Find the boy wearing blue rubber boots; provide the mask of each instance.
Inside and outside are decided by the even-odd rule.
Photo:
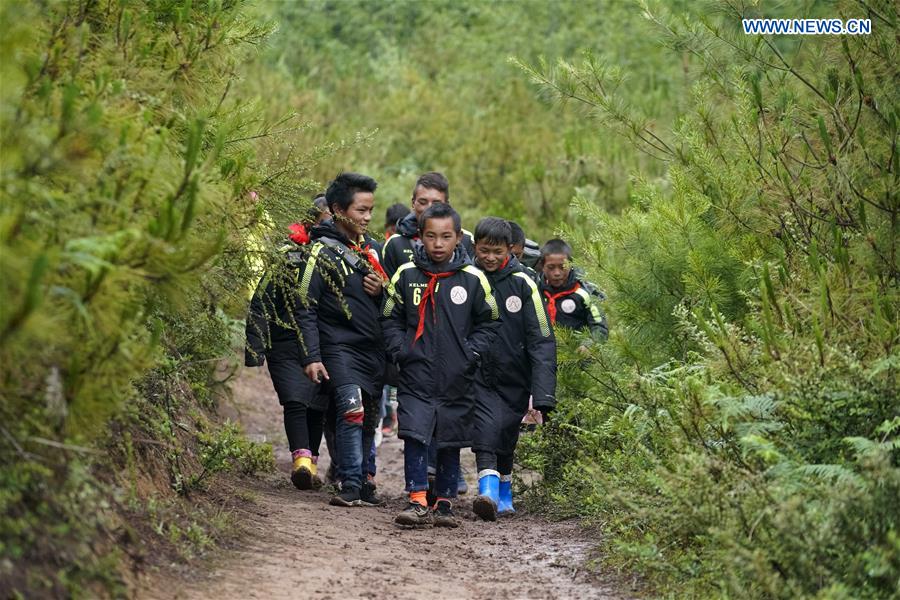
[[[496,339],[482,360],[475,379],[476,398],[473,422],[473,443],[479,479],[479,494],[473,502],[473,511],[482,519],[492,521],[500,514],[513,513],[511,479],[514,452],[517,444],[520,424],[529,407],[529,397],[533,397],[533,407],[545,414],[555,407],[556,367],[556,340],[537,285],[512,253],[513,233],[508,221],[495,217],[486,217],[479,222],[474,235],[476,265],[485,272],[493,290],[501,315],[501,325]]]
[[[438,203],[424,211],[419,222],[421,244],[416,246],[413,261],[400,266],[392,278],[389,295],[382,314],[384,334],[388,356],[400,366],[398,389],[399,415],[399,437],[404,440],[405,477],[409,500],[407,507],[395,519],[396,524],[408,527],[439,526],[456,528],[459,524],[452,512],[451,502],[457,496],[460,449],[472,445],[470,424],[474,403],[473,376],[496,335],[499,311],[485,274],[473,265],[459,242],[462,235],[459,215],[449,205]],[[428,487],[428,445],[436,448],[436,501],[432,509],[426,499]]]

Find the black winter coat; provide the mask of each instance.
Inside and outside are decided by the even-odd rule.
[[[484,357],[475,378],[476,400],[473,422],[473,449],[493,451],[503,454],[510,454],[514,451],[522,418],[526,413],[532,395],[534,408],[553,408],[556,403],[556,341],[538,287],[516,258],[511,256],[507,264],[496,272],[486,274],[491,284],[501,315],[501,325],[496,339]]]
[[[402,265],[392,277],[391,290],[383,308],[383,325],[388,354],[401,367],[398,391],[399,413],[399,437],[413,439],[429,445],[433,438],[438,448],[471,446],[470,420],[474,404],[473,376],[479,361],[493,342],[499,325],[499,311],[484,273],[472,265],[463,249],[458,247],[450,261],[442,265],[431,263],[420,244],[412,262]],[[436,279],[432,297],[427,292],[432,277],[428,273],[448,274],[444,278]],[[416,333],[420,323],[420,305],[425,301],[422,336],[416,341]]]
[[[323,387],[310,381],[303,373],[301,336],[297,315],[300,308],[296,292],[303,258],[308,249],[304,250],[300,244],[289,241],[283,250],[284,263],[273,268],[261,279],[251,300],[246,326],[245,365],[253,367],[262,366],[268,357],[268,369],[281,404],[298,403],[317,410],[325,410],[329,399]]]
[[[546,279],[542,274],[540,282],[540,289],[548,309],[548,314],[555,315],[555,325],[563,326],[576,330],[589,330],[592,337],[598,341],[605,341],[608,336],[608,326],[606,318],[599,305],[606,298],[595,286],[582,278],[572,269],[565,284],[559,288],[553,288],[547,283]],[[555,311],[550,305],[551,301],[555,307]]]
[[[322,362],[329,374],[332,387],[354,383],[372,395],[379,395],[381,391],[385,362],[383,337],[379,320],[382,296],[373,297],[364,292],[363,281],[365,275],[374,271],[362,254],[350,248],[351,242],[328,220],[313,228],[311,232],[313,243],[309,258],[304,261],[298,292],[300,304],[297,314],[305,348],[301,364],[305,366],[315,362]]]
[[[401,265],[412,261],[416,246],[420,244],[418,240],[418,225],[415,213],[409,213],[397,222],[396,233],[384,242],[382,249],[382,264],[388,275],[392,277]],[[469,258],[474,257],[474,246],[471,233],[463,229],[463,238],[460,242]]]
[[[302,246],[293,242],[289,242],[282,250],[284,260],[281,264],[274,267],[262,277],[251,300],[245,328],[246,339],[245,352],[245,365],[250,367],[263,366],[267,357],[271,360],[300,360],[302,352],[300,343],[299,328],[296,318],[297,300],[294,290],[298,281],[304,253]]]

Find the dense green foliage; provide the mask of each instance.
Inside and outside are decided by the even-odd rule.
[[[378,209],[407,200],[413,180],[424,170],[443,169],[468,226],[487,213],[519,219],[536,240],[559,232],[575,241],[579,262],[607,293],[612,338],[588,358],[571,351],[578,342],[562,335],[560,405],[553,424],[523,442],[525,462],[545,474],[531,500],[561,515],[584,516],[602,526],[603,562],[640,575],[652,593],[681,597],[890,598],[900,589],[900,411],[898,400],[900,179],[897,5],[887,0],[797,5],[733,2],[542,2],[304,0],[296,2],[73,0],[55,3],[0,2],[0,278],[0,582],[22,589],[75,593],[97,581],[116,592],[119,540],[142,534],[121,521],[136,517],[187,555],[210,544],[216,534],[153,490],[191,499],[220,471],[262,469],[270,455],[210,416],[229,373],[249,287],[305,198],[342,168],[366,172],[379,180]],[[872,36],[748,38],[738,31],[742,15],[871,17]]]
[[[0,591],[50,588],[71,593],[97,579],[114,578],[115,548],[103,540],[119,535],[112,505],[130,509],[149,498],[135,491],[159,470],[169,473],[171,489],[184,495],[203,485],[210,475],[245,459],[247,468],[266,465],[266,450],[243,442],[232,428],[220,431],[204,412],[215,404],[217,357],[233,357],[234,336],[241,328],[251,270],[246,241],[263,214],[247,193],[265,183],[267,170],[245,139],[266,134],[263,118],[252,97],[237,93],[238,71],[271,29],[239,2],[190,3],[162,1],[2,3],[0,130],[3,142],[0,187],[0,492]]]
[[[530,461],[549,474],[543,497],[570,514],[590,515],[604,525],[609,562],[642,574],[650,583],[681,596],[874,598],[896,596],[900,581],[900,462],[898,235],[900,231],[897,11],[889,2],[871,9],[850,2],[832,7],[830,14],[873,18],[872,36],[771,40],[739,34],[740,16],[759,14],[723,3],[712,10],[671,13],[659,7],[649,9],[645,36],[656,36],[675,52],[690,54],[695,81],[685,110],[668,130],[640,127],[639,109],[616,97],[617,69],[594,57],[524,69],[545,93],[576,99],[614,131],[667,162],[668,176],[655,184],[638,176],[629,208],[613,217],[587,198],[575,198],[574,207],[591,229],[570,227],[590,274],[607,288],[612,326],[611,342],[594,356],[592,365],[564,353],[560,414],[555,427],[533,443]]]
[[[371,143],[320,161],[313,172],[323,181],[342,168],[371,173],[379,181],[379,206],[397,202],[408,203],[416,176],[428,170],[443,170],[451,182],[451,200],[462,213],[466,225],[472,227],[480,216],[495,213],[519,220],[535,236],[548,237],[560,221],[573,220],[568,202],[579,188],[613,211],[624,205],[630,189],[629,172],[638,165],[653,175],[664,173],[663,167],[631,151],[623,140],[584,129],[582,117],[559,111],[539,98],[509,57],[530,61],[546,56],[571,58],[583,49],[606,49],[622,68],[652,75],[634,81],[627,95],[652,117],[675,114],[687,90],[678,57],[671,59],[652,39],[632,36],[628,29],[639,26],[642,14],[624,1],[588,3],[572,0],[557,2],[418,2],[406,0],[385,2],[307,0],[274,4],[273,18],[281,27],[267,59],[298,89],[291,104],[311,126],[308,135],[337,142],[357,132],[376,132]]]

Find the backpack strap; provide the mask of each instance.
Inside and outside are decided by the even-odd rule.
[[[360,264],[364,261],[345,244],[339,240],[326,236],[322,236],[316,240],[331,249],[341,258],[349,264],[355,270],[365,273],[369,271],[365,267]]]

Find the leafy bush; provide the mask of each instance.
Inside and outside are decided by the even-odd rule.
[[[117,510],[121,509],[116,469],[124,465],[134,476],[167,463],[174,477],[193,477],[190,457],[197,431],[180,427],[206,422],[203,411],[214,408],[218,365],[232,356],[236,319],[242,318],[255,270],[264,260],[272,227],[283,227],[289,205],[296,211],[303,172],[287,185],[279,178],[286,164],[295,165],[296,154],[268,161],[292,124],[282,121],[282,137],[277,139],[255,91],[241,87],[241,73],[272,29],[243,2],[133,1],[106,3],[73,0],[53,3],[6,2],[1,4],[0,139],[3,155],[0,174],[0,458],[0,596],[30,590],[67,595],[120,581],[110,567],[116,563]],[[266,451],[240,441],[233,427],[216,434],[208,424],[207,441],[228,440],[228,461],[239,459],[247,469],[263,465]],[[159,466],[144,446],[167,449]],[[208,467],[221,470],[225,465],[210,457]],[[253,189],[267,202],[254,202]]]
[[[615,94],[618,74],[600,57],[522,67],[544,93],[580,103],[611,132],[666,161],[669,176],[661,183],[636,175],[632,205],[615,217],[584,196],[572,203],[588,228],[563,227],[563,233],[577,239],[586,268],[608,291],[612,330],[610,343],[596,351],[589,365],[569,349],[562,350],[561,404],[555,425],[529,444],[528,463],[545,470],[544,497],[566,512],[590,516],[605,526],[607,563],[642,574],[661,594],[769,598],[888,598],[900,590],[900,489],[900,406],[897,402],[898,329],[898,140],[896,6],[839,3],[837,14],[873,18],[873,36],[771,39],[741,35],[740,18],[756,16],[754,7],[718,3],[691,10],[646,6],[649,31],[690,61],[696,79],[689,104],[667,132],[649,123],[639,109]]]

